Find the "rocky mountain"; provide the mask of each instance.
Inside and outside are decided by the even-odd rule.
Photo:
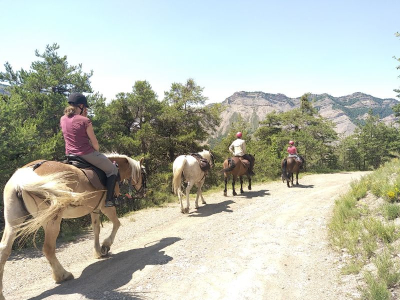
[[[339,136],[346,136],[352,134],[355,128],[366,119],[369,110],[372,110],[374,115],[379,115],[379,118],[386,124],[395,124],[396,118],[391,108],[400,102],[392,98],[382,99],[358,92],[347,96],[338,97],[334,97],[328,94],[312,94],[311,96],[313,107],[317,109],[319,114],[323,117],[333,121],[336,126],[335,129]],[[239,115],[251,124],[253,130],[257,129],[260,121],[264,120],[266,115],[274,111],[279,112],[285,112],[300,107],[300,97],[296,98],[290,98],[282,94],[272,94],[260,92],[246,92],[242,91],[235,93],[222,102],[225,109],[221,116],[222,121],[217,134],[218,136],[223,135],[227,132],[230,124],[238,119]]]
[[[0,83],[0,94],[8,94],[10,93],[6,91],[5,88],[9,86]]]

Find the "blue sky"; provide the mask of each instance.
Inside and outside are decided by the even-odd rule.
[[[147,80],[161,100],[173,82],[185,83],[188,78],[193,78],[199,86],[204,88],[203,95],[209,98],[208,103],[222,101],[237,91],[261,91],[267,93],[281,93],[291,97],[298,97],[307,92],[319,94],[326,93],[336,97],[361,92],[380,98],[396,98],[396,93],[392,90],[400,87],[400,70],[395,69],[400,63],[392,57],[400,57],[400,39],[394,35],[400,31],[398,15],[400,4],[399,0],[345,0],[325,1],[321,0],[251,1],[208,1],[173,0],[91,1],[44,1],[0,0],[1,13],[0,18],[1,37],[0,58],[0,70],[5,71],[4,64],[7,60],[15,70],[22,68],[29,69],[31,63],[36,60],[35,51],[44,52],[46,45],[56,43],[60,45],[59,55],[67,55],[69,64],[76,65],[81,63],[85,72],[93,70],[92,87],[110,100],[119,92],[130,92],[136,80]]]

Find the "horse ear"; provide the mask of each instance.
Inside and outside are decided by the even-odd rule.
[[[140,165],[143,165],[144,159],[144,158],[143,156],[140,160]]]

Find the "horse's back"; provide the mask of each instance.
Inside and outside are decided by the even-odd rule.
[[[300,162],[297,161],[295,157],[289,157],[286,159],[287,163],[286,162],[287,171],[294,173],[299,172],[300,166]]]

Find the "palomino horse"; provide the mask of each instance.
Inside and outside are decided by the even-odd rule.
[[[60,223],[63,218],[79,218],[90,213],[94,235],[94,257],[99,258],[107,255],[113,242],[120,224],[117,216],[115,207],[104,207],[106,191],[102,189],[96,189],[89,181],[85,174],[80,170],[72,165],[54,161],[41,161],[37,160],[17,170],[8,181],[4,189],[4,212],[5,226],[0,246],[0,299],[4,299],[2,292],[2,281],[5,263],[11,252],[12,245],[17,235],[23,237],[35,232],[43,225],[45,236],[43,252],[50,264],[55,282],[60,283],[74,278],[72,274],[64,269],[55,255],[56,242],[60,229]],[[138,193],[143,193],[146,182],[146,177],[142,158],[139,162],[124,155],[114,154],[107,154],[108,158],[118,164],[121,180],[128,181],[129,185],[134,187]],[[113,224],[112,232],[103,242],[101,247],[99,242],[100,224],[100,211],[107,216]]]
[[[238,157],[233,157],[225,160],[223,164],[224,181],[225,185],[224,192],[224,196],[227,196],[227,184],[230,174],[232,174],[232,184],[233,196],[236,196],[237,194],[235,190],[235,183],[238,176],[240,179],[240,194],[244,193],[243,188],[243,176],[247,176],[249,184],[247,189],[251,190],[251,176],[247,173],[251,162],[247,160],[243,160],[242,158]],[[249,154],[250,157],[253,161],[253,165],[255,160],[254,156]]]
[[[202,161],[196,158],[196,157],[205,159],[208,163],[208,168],[212,168],[214,164],[213,154],[208,150],[204,150],[197,155],[181,155],[176,158],[173,164],[173,181],[172,185],[174,194],[177,194],[181,205],[181,213],[189,213],[189,197],[190,191],[193,185],[197,185],[197,196],[195,202],[195,208],[198,209],[198,200],[201,196],[202,204],[206,204],[202,195],[201,189],[204,183],[207,172],[207,167],[202,170],[201,165]],[[182,199],[184,195],[182,191],[182,187],[183,180],[187,183],[186,190],[186,208],[183,207],[183,203]]]
[[[296,175],[296,185],[299,185],[298,180],[298,175],[300,171],[300,169],[303,163],[303,161],[301,158],[297,159],[296,157],[289,157],[284,159],[283,159],[281,164],[282,170],[282,178],[283,182],[287,181],[287,187],[290,187],[290,182],[293,187],[293,179],[295,173]]]

